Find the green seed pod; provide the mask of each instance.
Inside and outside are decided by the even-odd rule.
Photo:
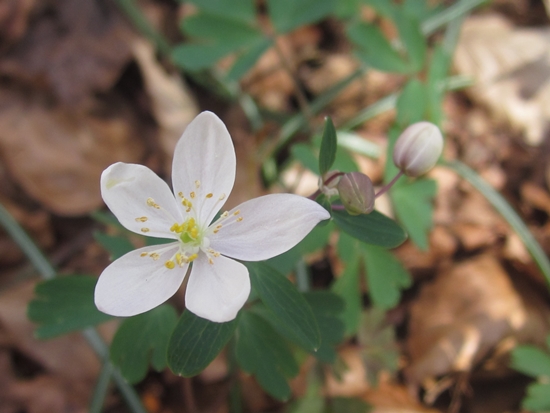
[[[427,122],[418,122],[407,127],[399,137],[395,145],[393,152],[393,160],[396,166],[407,175],[413,177],[419,176],[429,171],[436,163],[442,153],[443,145],[443,137],[438,127],[431,123]]]
[[[351,215],[368,214],[374,209],[375,194],[374,189],[371,179],[366,175],[359,172],[350,172],[341,177],[337,187],[339,192],[340,198],[347,212]]]

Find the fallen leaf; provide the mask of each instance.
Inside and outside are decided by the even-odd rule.
[[[9,89],[0,89],[0,157],[10,175],[25,191],[30,197],[44,205],[48,210],[61,215],[79,215],[100,207],[102,203],[99,185],[100,174],[109,165],[117,161],[140,162],[144,151],[144,146],[141,140],[137,139],[139,123],[133,114],[119,102],[113,102],[111,107],[99,106],[100,114],[88,114],[70,111],[42,100],[39,96],[26,97]],[[100,111],[107,111],[103,116]]]
[[[550,118],[550,31],[549,27],[529,28],[517,28],[505,19],[493,14],[486,14],[468,18],[463,25],[454,60],[457,71],[461,74],[473,76],[476,85],[468,90],[472,97],[490,108],[497,117],[509,122],[525,134],[525,141],[532,145],[539,145],[543,140]]]
[[[522,342],[543,341],[548,327],[547,316],[548,310],[536,297],[536,293],[520,294],[498,261],[489,255],[483,255],[457,265],[450,270],[439,274],[433,283],[424,287],[418,298],[412,305],[407,346],[411,361],[405,372],[408,382],[413,387],[453,372],[469,372],[503,340],[509,337],[513,337]]]
[[[130,27],[112,4],[102,4],[95,2],[82,2],[78,0],[60,0],[53,2],[43,2],[33,17],[33,24],[29,26],[22,39],[5,54],[0,61],[0,74],[11,81],[23,86],[51,92],[57,99],[68,105],[81,104],[98,92],[106,92],[117,82],[123,69],[131,60],[130,41],[135,36]]]
[[[165,173],[169,176],[171,172],[171,162],[176,144],[188,124],[192,121],[199,111],[197,103],[190,93],[180,75],[167,73],[157,60],[154,48],[148,41],[138,39],[133,42],[132,47],[133,54],[142,74],[146,92],[151,100],[151,109],[159,127],[158,138],[165,157]]]

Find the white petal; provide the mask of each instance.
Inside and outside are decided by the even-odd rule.
[[[172,183],[176,194],[182,192],[186,198],[191,198],[191,193],[195,193],[195,198],[191,200],[195,208],[198,222],[203,225],[207,225],[223,205],[234,185],[236,169],[236,156],[231,138],[224,124],[217,116],[210,112],[201,112],[188,126],[176,145],[172,169]]]
[[[187,309],[196,315],[214,322],[227,322],[233,320],[248,298],[250,291],[250,281],[248,271],[244,265],[233,260],[222,256],[213,259],[213,264],[210,264],[205,254],[201,253],[194,262],[189,279],[185,296],[185,301]]]
[[[145,312],[158,306],[175,294],[184,279],[188,266],[177,267],[171,270],[165,267],[164,263],[171,258],[178,248],[177,242],[171,244],[151,246],[133,251],[116,260],[105,269],[100,276],[96,285],[94,298],[97,308],[103,312],[115,316],[132,316]],[[157,261],[148,256],[144,257],[140,256],[141,253],[157,251],[164,249]]]
[[[139,234],[155,237],[168,238],[176,238],[169,230],[173,223],[182,223],[181,212],[171,191],[166,183],[152,171],[143,165],[129,164],[119,162],[108,167],[101,175],[101,193],[104,201],[123,226],[130,230]],[[151,207],[147,202],[150,197],[160,208]],[[142,222],[139,218],[147,221]]]
[[[271,194],[247,201],[230,211],[228,217],[220,222],[222,226],[217,233],[209,236],[211,248],[227,256],[248,261],[258,261],[268,259],[287,251],[299,242],[322,220],[328,219],[330,215],[325,209],[315,202],[301,196],[290,194]],[[238,218],[243,218],[239,223]],[[241,211],[236,215],[236,211]],[[218,224],[213,224],[213,228]]]

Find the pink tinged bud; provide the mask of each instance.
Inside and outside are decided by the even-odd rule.
[[[337,186],[340,179],[341,172],[336,170],[334,171],[330,171],[326,173],[321,177],[320,176],[318,184],[321,192],[328,197],[334,196],[338,194]]]
[[[375,195],[374,188],[371,179],[366,175],[359,172],[346,173],[346,174],[340,178],[338,185],[338,189],[342,203],[347,211],[350,215],[369,214],[374,208]]]
[[[427,122],[418,122],[407,127],[399,137],[395,145],[393,153],[393,160],[396,166],[407,175],[414,177],[419,176],[429,171],[434,166],[441,155],[443,147],[443,137],[438,127],[431,123]]]

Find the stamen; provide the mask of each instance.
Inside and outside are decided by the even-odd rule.
[[[179,191],[181,192],[178,192],[178,196],[181,198],[184,198],[183,192]]]
[[[143,216],[141,217],[135,218],[135,221],[138,222],[145,222],[149,219],[147,217]]]
[[[243,220],[243,217],[238,217],[240,218],[236,218],[238,219],[235,221],[240,222]]]
[[[226,195],[224,194],[222,194],[219,198],[220,201],[224,199],[225,199]]]
[[[212,258],[208,258],[210,259],[208,260],[210,265],[213,265],[214,263],[213,259]]]
[[[228,211],[226,211],[221,214],[221,218],[226,218],[228,215],[229,214]]]
[[[240,214],[240,210],[237,210],[232,214],[236,216]]]
[[[188,257],[188,262],[192,262],[194,260],[199,256],[197,255],[199,254],[196,253],[192,254],[192,255]]]
[[[151,258],[155,261],[159,259],[160,257],[159,253],[153,252],[149,254]]]
[[[208,193],[206,196],[206,198],[212,198],[213,196],[213,194],[212,193]]]
[[[149,197],[146,202],[147,202],[147,205],[155,208],[156,209],[160,209],[161,207],[155,202],[153,198]]]
[[[175,267],[175,263],[173,262],[175,261],[169,260],[165,262],[165,267],[169,269],[174,269]]]
[[[201,182],[199,180],[195,180],[195,185],[197,189],[199,189],[201,185]]]
[[[190,196],[193,200],[195,197],[195,192],[191,192],[190,195]]]
[[[177,252],[175,256],[176,261],[179,266],[182,267],[184,263],[184,260],[181,253]]]
[[[190,201],[184,197],[182,200],[182,205],[186,207],[186,212],[190,212],[192,205],[191,201]]]
[[[151,230],[148,228],[144,228],[146,227],[142,228],[141,227],[141,231],[144,233],[147,233]]]
[[[149,255],[149,253],[147,252],[142,252],[140,255],[140,257],[145,257]]]

